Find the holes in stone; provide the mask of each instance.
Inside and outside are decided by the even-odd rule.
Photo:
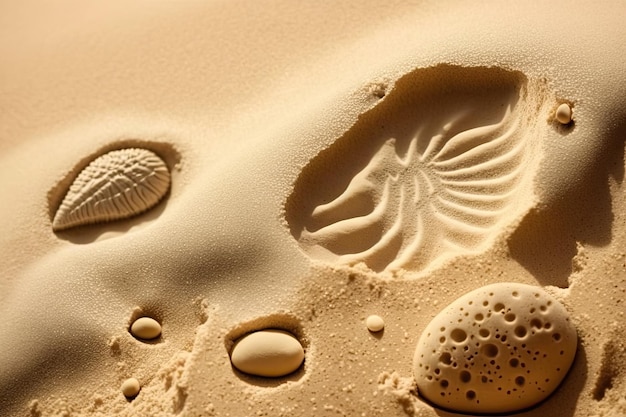
[[[525,378],[523,376],[519,376],[515,378],[515,384],[518,386],[522,387],[525,383]]]
[[[538,329],[541,329],[543,326],[542,320],[534,318],[536,319],[532,319],[530,322],[531,327]]]
[[[513,297],[517,298],[519,297],[519,293],[517,291],[513,291],[512,294]]]
[[[467,338],[467,336],[466,332],[461,329],[457,328],[451,332],[450,336],[455,342],[460,343],[464,342]]]
[[[481,328],[479,331],[479,335],[484,338],[486,338],[490,336],[490,333],[488,329]]]
[[[450,365],[452,363],[451,354],[447,352],[445,352],[441,354],[439,358],[439,362],[446,365]]]
[[[493,344],[486,344],[481,347],[481,353],[486,356],[492,358],[497,356],[499,352],[499,350],[497,346]]]
[[[441,327],[440,330],[440,332],[444,332],[445,331],[445,327]]]
[[[462,371],[460,374],[460,378],[462,382],[466,383],[470,382],[471,378],[471,373],[467,371]]]
[[[514,330],[515,335],[519,338],[522,338],[526,336],[527,332],[526,328],[523,326],[517,326]]]
[[[512,313],[507,313],[504,317],[505,321],[510,322],[511,322],[515,321],[516,317],[516,315]]]
[[[439,375],[441,372],[439,368],[435,368],[434,373],[437,375]]]
[[[476,314],[474,318],[475,318],[475,321],[480,322],[484,320],[484,315],[481,313],[477,313],[479,314]]]
[[[444,379],[440,381],[440,386],[445,389],[446,388],[449,386],[449,382],[446,380]]]
[[[501,303],[496,303],[494,307],[494,311],[497,312],[498,312],[502,311],[505,307],[505,305]]]
[[[519,364],[519,360],[516,358],[511,358],[509,361],[509,365],[514,368],[516,368]]]
[[[442,344],[444,344],[446,340],[446,339],[443,335],[441,338],[440,336],[439,342]]]
[[[558,333],[554,333],[552,336],[553,340],[557,342],[560,341],[561,337],[562,336]]]
[[[484,305],[482,306],[488,306],[489,302],[485,300],[482,304]]]
[[[487,383],[488,382],[488,378],[486,376],[482,376],[481,378],[481,382],[483,383]]]
[[[545,305],[541,305],[543,306],[540,306],[540,310],[543,312],[546,312],[547,308]]]
[[[551,323],[547,322],[544,324],[544,328],[546,329],[550,329],[551,327]]]
[[[476,398],[476,393],[472,390],[468,390],[466,393],[466,397],[468,400],[472,400]]]

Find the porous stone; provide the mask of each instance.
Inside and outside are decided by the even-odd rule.
[[[559,385],[567,373],[574,359],[577,343],[576,331],[570,321],[566,310],[559,302],[539,287],[515,283],[498,283],[479,288],[459,298],[434,317],[424,330],[417,344],[414,359],[414,372],[419,394],[437,406],[457,412],[474,413],[506,413],[521,410],[534,405],[548,397]]]

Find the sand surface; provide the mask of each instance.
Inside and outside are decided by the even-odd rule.
[[[507,2],[399,1],[293,2],[289,1],[87,2],[66,0],[57,2],[4,2],[0,7],[0,277],[0,416],[454,416],[424,400],[416,388],[413,359],[420,334],[447,305],[484,285],[502,282],[529,284],[546,291],[564,306],[579,338],[572,368],[552,396],[519,416],[626,416],[626,194],[624,186],[626,123],[626,5],[622,2]],[[63,199],[81,171],[99,156],[122,148],[144,148],[158,155],[170,172],[171,184],[156,206],[132,205],[137,217],[55,231],[51,224]],[[252,377],[233,368],[228,354],[237,340],[252,331],[274,328],[286,330],[296,337],[305,351],[304,363],[295,373],[279,378]],[[147,343],[128,332],[133,320],[150,315],[162,325],[162,335]],[[128,378],[136,378],[142,389],[134,399],[125,398],[120,387]],[[366,318],[378,314],[385,324],[383,332],[368,332]],[[562,103],[571,108],[573,120],[565,125],[554,118]]]

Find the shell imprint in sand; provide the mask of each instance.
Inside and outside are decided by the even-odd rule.
[[[414,371],[419,394],[434,404],[453,411],[472,413],[505,413],[521,410],[534,405],[546,398],[555,390],[567,373],[574,359],[577,343],[576,331],[570,322],[565,308],[555,299],[538,287],[513,283],[500,283],[479,288],[459,298],[438,314],[428,325],[419,339],[414,358]]]
[[[297,338],[287,331],[275,329],[267,329],[248,334],[237,341],[231,352],[231,361],[234,367],[243,372],[252,375],[266,377],[279,377],[287,375],[297,370],[301,365],[304,359],[304,350]]]
[[[55,215],[52,224],[54,232],[78,226],[127,218],[141,213],[155,206],[168,192],[170,185],[170,173],[164,161],[154,153],[146,149],[128,148],[109,152],[97,158],[81,171],[70,187]]]
[[[532,89],[521,74],[496,69],[441,67],[415,71],[415,80],[400,81],[383,102],[362,117],[355,127],[326,151],[315,157],[302,173],[286,210],[292,233],[304,251],[311,257],[335,263],[351,265],[362,262],[375,271],[423,270],[438,261],[483,250],[526,205],[518,200],[527,193],[531,186],[537,160],[533,156],[533,142],[539,137],[534,120],[525,114],[531,106]]]

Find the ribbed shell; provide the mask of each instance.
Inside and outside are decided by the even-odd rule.
[[[71,185],[54,217],[52,225],[54,232],[89,224],[110,221],[132,217],[154,207],[168,192],[170,185],[170,174],[167,166],[161,158],[149,150],[136,148],[128,148],[109,152],[97,158],[81,171]]]

